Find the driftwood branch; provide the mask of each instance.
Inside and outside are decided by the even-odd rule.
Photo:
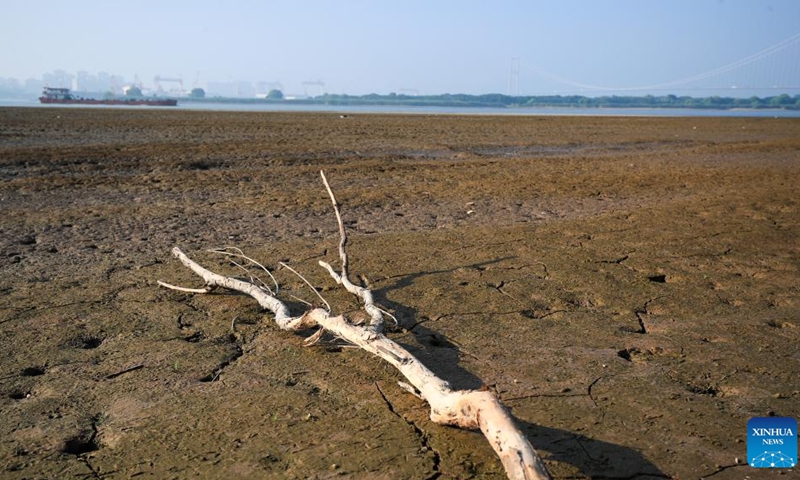
[[[431,421],[439,424],[481,430],[499,457],[510,479],[546,479],[550,478],[540,457],[524,435],[519,430],[510,414],[493,393],[487,390],[454,391],[447,381],[442,380],[400,345],[383,335],[383,317],[381,309],[375,305],[370,289],[352,284],[348,276],[347,239],[338,204],[325,176],[321,171],[323,181],[333,204],[340,232],[339,254],[342,266],[339,274],[326,262],[319,262],[331,275],[336,282],[361,299],[372,320],[368,326],[355,325],[342,315],[334,316],[322,308],[314,308],[298,316],[292,316],[285,304],[265,289],[250,282],[216,274],[197,264],[176,247],[172,251],[173,255],[205,281],[205,289],[186,289],[159,282],[164,287],[204,294],[219,286],[250,295],[265,309],[272,313],[278,326],[283,329],[297,331],[318,326],[383,359],[399,370],[409,383],[400,382],[404,389],[415,392],[431,406]]]
[[[341,275],[337,274],[329,264],[323,261],[319,261],[319,265],[328,270],[333,279],[344,287],[349,292],[360,298],[364,303],[364,308],[370,317],[370,324],[368,328],[373,332],[378,333],[382,332],[384,323],[382,310],[375,305],[373,299],[372,294],[370,290],[353,284],[349,278],[348,271],[348,257],[346,252],[347,238],[346,231],[341,216],[338,203],[323,171],[320,171],[320,175],[332,202],[340,234],[339,251],[341,263]]]

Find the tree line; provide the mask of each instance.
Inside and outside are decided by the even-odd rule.
[[[596,108],[681,108],[736,109],[742,108],[757,109],[777,108],[782,109],[800,109],[800,95],[791,96],[787,94],[765,97],[734,98],[717,96],[699,97],[669,95],[657,96],[652,95],[636,96],[611,96],[589,97],[579,95],[513,96],[498,94],[470,95],[466,94],[450,94],[414,96],[391,93],[387,95],[372,94],[359,96],[340,94],[327,94],[302,101],[313,103],[323,103],[333,105],[401,105],[424,106],[522,108],[529,107]]]
[[[739,98],[715,96],[699,97],[668,95],[620,96],[610,96],[590,97],[578,95],[514,96],[500,94],[471,95],[467,94],[407,95],[394,93],[384,94],[351,95],[343,94],[324,94],[316,97],[298,98],[286,98],[281,91],[273,90],[264,98],[238,98],[210,96],[200,89],[189,97],[180,100],[213,103],[286,103],[316,105],[349,106],[370,106],[383,105],[443,107],[537,108],[545,107],[572,108],[682,108],[705,109],[775,109],[800,110],[800,95],[791,96],[787,94],[764,97]]]

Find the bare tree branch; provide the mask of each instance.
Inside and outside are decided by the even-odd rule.
[[[348,276],[346,247],[347,239],[336,200],[326,178],[321,172],[323,181],[331,198],[339,227],[340,236],[339,251],[342,264],[342,274],[337,274],[329,264],[320,262],[329,272],[336,282],[363,300],[365,308],[372,318],[370,325],[365,327],[355,325],[342,315],[332,316],[330,312],[316,307],[297,317],[292,317],[287,306],[274,296],[250,282],[216,274],[197,264],[176,247],[172,251],[173,255],[205,281],[206,289],[191,290],[205,294],[209,288],[223,287],[250,295],[265,309],[273,313],[279,327],[286,330],[301,330],[317,326],[383,359],[395,367],[408,380],[408,384],[400,382],[402,387],[428,402],[431,408],[430,419],[438,424],[456,426],[467,429],[480,429],[499,457],[510,479],[550,479],[544,464],[527,439],[519,430],[510,414],[490,390],[457,391],[437,376],[404,348],[381,333],[383,324],[382,312],[374,304],[370,290],[353,285]],[[314,344],[322,334],[318,332],[309,343]],[[176,288],[160,282],[163,287]]]
[[[275,290],[274,292],[262,281],[256,276],[255,277],[270,293],[274,295],[279,292],[279,285],[277,281],[270,271],[265,266],[253,259],[245,255],[243,251],[237,247],[225,247],[217,249],[209,249],[208,252],[229,256],[234,256],[242,258],[252,263],[268,274],[272,280],[275,286]],[[234,250],[237,252],[231,252],[228,250]]]
[[[383,331],[384,321],[381,309],[374,305],[372,294],[370,290],[356,285],[350,281],[348,273],[348,257],[346,252],[347,238],[346,231],[341,216],[338,203],[323,171],[320,171],[320,175],[332,202],[338,225],[340,236],[339,249],[341,264],[341,275],[337,275],[331,266],[327,263],[323,261],[319,261],[319,265],[326,269],[338,284],[343,285],[346,290],[360,298],[364,303],[364,308],[370,317],[370,324],[368,328],[377,333]]]
[[[294,269],[283,262],[279,262],[279,264],[287,269],[293,273],[303,281],[318,297],[325,305],[330,313],[331,309],[330,305],[327,301],[308,280]]]

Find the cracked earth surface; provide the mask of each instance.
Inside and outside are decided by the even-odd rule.
[[[556,478],[772,478],[775,472],[746,467],[746,422],[751,416],[799,416],[800,326],[800,121],[791,119],[435,116],[242,113],[118,109],[4,108],[0,110],[0,380],[0,477],[19,478],[503,478],[502,468],[481,434],[431,424],[427,405],[397,386],[398,373],[369,354],[330,342],[303,348],[304,337],[278,330],[250,298],[234,294],[195,295],[159,289],[156,280],[197,287],[197,279],[169,255],[175,245],[215,271],[238,276],[238,269],[204,249],[236,245],[274,271],[291,308],[301,311],[315,296],[278,261],[301,271],[340,313],[363,316],[354,298],[342,290],[315,264],[320,258],[336,264],[337,227],[317,171],[324,168],[337,195],[350,236],[351,269],[400,322],[389,334],[457,388],[492,388],[511,411]]]

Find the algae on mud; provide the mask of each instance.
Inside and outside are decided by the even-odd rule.
[[[556,477],[702,476],[767,478],[774,473],[744,466],[747,419],[756,415],[798,416],[800,220],[796,195],[800,182],[800,121],[794,119],[427,116],[186,112],[98,109],[0,108],[0,272],[0,352],[0,466],[3,478],[152,475],[156,477],[393,478],[503,478],[502,468],[480,434],[436,426],[427,419],[428,407],[396,386],[397,372],[366,353],[350,349],[302,348],[302,338],[277,330],[247,298],[228,294],[193,296],[158,289],[156,278],[190,285],[195,279],[169,256],[174,245],[201,257],[205,248],[235,245],[273,269],[282,260],[303,272],[344,313],[360,309],[354,298],[336,288],[315,262],[336,259],[337,232],[325,193],[316,184],[320,167],[336,177],[351,242],[351,271],[366,276],[378,300],[410,328],[391,335],[456,388],[492,387],[511,410]],[[287,293],[307,297],[307,287],[285,271],[277,271]],[[236,272],[217,258],[203,258],[218,271]]]

